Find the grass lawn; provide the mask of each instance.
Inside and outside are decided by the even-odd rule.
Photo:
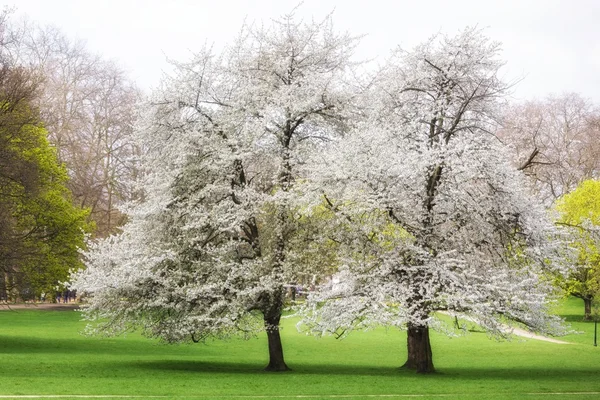
[[[600,349],[593,346],[593,323],[582,323],[583,302],[570,298],[561,310],[575,329],[586,332],[562,338],[574,344],[563,345],[531,340],[525,341],[495,342],[482,333],[474,333],[456,339],[435,334],[431,337],[437,374],[422,376],[396,369],[405,359],[405,333],[392,330],[353,333],[342,341],[331,338],[314,339],[297,333],[291,320],[284,320],[283,340],[287,363],[294,371],[283,373],[266,373],[261,370],[267,363],[266,337],[262,336],[249,341],[235,340],[189,345],[166,345],[134,335],[109,339],[84,337],[80,333],[84,326],[75,311],[0,311],[0,398],[33,398],[24,395],[53,395],[65,400],[79,395],[109,396],[100,398],[147,398],[158,395],[162,398],[217,399],[321,398],[366,399],[414,398],[475,399],[600,399]]]

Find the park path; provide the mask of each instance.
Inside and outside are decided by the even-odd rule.
[[[521,328],[504,325],[507,331],[512,331],[514,335],[526,338],[531,339],[549,342],[557,344],[574,344],[572,343],[560,340],[545,336],[540,335],[533,333]],[[474,323],[478,323],[475,319],[465,316],[461,316],[460,318]],[[451,316],[451,317],[455,317],[454,313],[443,311],[439,311],[440,313]]]
[[[513,334],[523,337],[532,339],[545,341],[558,344],[572,344],[572,343],[556,339],[549,337],[538,335],[520,328],[513,327]]]

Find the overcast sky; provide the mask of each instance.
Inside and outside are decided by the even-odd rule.
[[[399,45],[408,49],[438,32],[453,34],[469,24],[485,28],[488,36],[503,43],[503,57],[507,63],[504,73],[508,80],[523,79],[515,89],[515,97],[520,99],[546,96],[551,93],[578,92],[600,103],[600,0],[389,0],[305,0],[296,13],[299,17],[320,19],[333,10],[334,22],[339,30],[366,35],[358,51],[359,57],[384,59],[391,49]],[[17,7],[17,15],[25,15],[39,23],[56,25],[69,36],[87,41],[88,48],[118,61],[143,88],[149,89],[157,84],[163,71],[169,69],[165,59],[187,60],[194,49],[198,49],[207,42],[220,47],[235,36],[244,20],[264,21],[287,13],[298,4],[298,0],[195,0],[0,0],[0,4]]]

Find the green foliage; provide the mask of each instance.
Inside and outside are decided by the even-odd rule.
[[[349,254],[341,254],[340,243],[340,238],[350,233],[352,224],[369,227],[364,233],[368,238],[370,242],[386,251],[390,251],[401,242],[411,242],[415,238],[393,221],[386,212],[380,211],[359,213],[352,210],[358,206],[349,203],[332,205],[326,199],[319,204],[294,211],[289,219],[294,225],[289,240],[291,247],[297,250],[292,256],[295,264],[302,267],[297,270],[303,275],[298,277],[298,283],[309,284],[322,281],[327,279],[338,270],[344,258],[351,257],[359,259],[367,255],[359,253]],[[268,215],[274,215],[272,210]]]
[[[289,246],[289,250],[286,256],[289,263],[295,266],[290,283],[305,285],[310,285],[330,275],[338,269],[338,244],[325,234],[326,227],[334,215],[325,205],[321,205],[293,208],[286,212],[283,234]],[[278,214],[277,206],[273,204],[266,204],[257,219],[257,224],[261,233],[260,238],[260,246],[263,254],[271,257],[276,244],[277,234],[274,228],[277,222]]]
[[[79,250],[84,244],[85,232],[91,228],[86,222],[88,212],[74,206],[66,185],[68,178],[65,167],[58,163],[56,152],[49,144],[46,131],[40,123],[36,111],[30,107],[28,96],[16,97],[11,93],[4,91],[8,81],[15,78],[0,76],[0,297],[28,299],[43,292],[51,293],[59,283],[67,280],[69,269],[81,267]]]
[[[575,190],[559,199],[556,203],[555,208],[560,214],[558,224],[569,227],[573,236],[573,245],[577,252],[577,268],[567,279],[560,282],[566,293],[580,298],[586,301],[590,301],[598,296],[600,291],[600,231],[597,230],[600,226],[600,180],[585,180]]]
[[[558,200],[556,204],[556,208],[561,214],[561,222],[573,225],[580,226],[585,220],[589,220],[593,225],[600,226],[600,181],[596,180],[585,180],[575,190],[565,195]]]

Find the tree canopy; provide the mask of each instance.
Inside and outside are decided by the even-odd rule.
[[[585,179],[598,179],[600,172],[600,110],[597,105],[575,93],[567,93],[560,95],[555,95],[539,100],[534,100],[508,105],[502,112],[502,126],[496,133],[514,152],[516,164],[527,175],[532,191],[541,198],[548,207],[561,196],[573,190]]]
[[[559,279],[559,283],[565,290],[567,294],[580,298],[584,301],[584,319],[592,319],[592,302],[600,293],[600,180],[585,180],[571,192],[564,195],[556,201],[555,208],[559,214],[557,222],[571,231],[572,245],[576,251],[575,268],[566,279]]]
[[[87,269],[75,277],[74,287],[94,294],[86,315],[108,321],[98,327],[106,333],[140,325],[146,334],[170,341],[201,340],[210,336],[222,337],[234,333],[250,334],[257,331],[252,313],[261,315],[268,338],[269,370],[286,370],[279,333],[279,323],[283,310],[286,284],[298,280],[301,274],[297,263],[304,249],[294,245],[302,224],[298,213],[300,193],[294,188],[306,178],[306,159],[323,142],[343,133],[349,93],[344,80],[356,39],[333,32],[330,17],[320,22],[297,22],[290,15],[264,27],[244,26],[238,39],[218,55],[205,48],[189,62],[176,64],[176,76],[165,79],[162,89],[153,95],[137,145],[145,150],[141,165],[143,200],[131,206],[131,220],[123,229],[123,233],[93,246],[87,256]]]
[[[31,105],[36,88],[26,70],[4,66],[0,72],[0,280],[0,295],[5,299],[31,299],[43,291],[52,292],[60,282],[66,282],[70,269],[80,266],[79,249],[83,247],[85,231],[88,227],[86,223],[87,212],[74,206],[71,201],[70,193],[65,186],[68,179],[65,168],[58,163],[55,150],[49,144],[46,131],[43,127],[36,111]]]
[[[499,78],[499,47],[476,29],[466,29],[454,37],[439,35],[410,51],[397,50],[371,84],[367,100],[372,108],[365,121],[332,147],[313,176],[317,188],[324,192],[332,210],[340,217],[345,227],[333,226],[331,233],[342,246],[339,273],[321,290],[311,296],[303,312],[306,316],[303,324],[312,332],[345,334],[353,329],[382,324],[408,330],[408,358],[404,367],[425,373],[434,371],[428,328],[449,331],[435,311],[443,311],[475,320],[495,337],[507,334],[506,321],[516,321],[537,332],[561,333],[560,319],[547,315],[554,296],[551,284],[544,277],[545,271],[554,267],[547,262],[555,255],[554,229],[543,208],[526,192],[522,173],[510,164],[510,155],[492,133],[496,125],[496,116],[508,87]]]
[[[511,165],[508,151],[493,134],[508,87],[499,77],[499,45],[472,27],[453,37],[439,35],[410,51],[397,49],[377,73],[357,78],[351,56],[357,39],[333,31],[330,17],[321,22],[298,22],[288,15],[267,26],[244,26],[237,40],[220,53],[204,48],[189,62],[175,64],[175,75],[166,78],[147,106],[135,145],[143,151],[140,162],[139,199],[128,206],[129,221],[121,233],[94,243],[86,254],[86,269],[73,276],[73,287],[92,295],[85,315],[96,323],[93,331],[111,334],[134,328],[171,342],[255,333],[261,324],[267,335],[270,360],[267,370],[287,371],[278,327],[284,306],[285,286],[315,271],[336,272],[306,303],[303,322],[310,333],[341,332],[383,324],[408,330],[406,367],[421,372],[434,371],[429,328],[448,330],[435,312],[444,311],[474,319],[497,338],[511,333],[505,323],[518,323],[540,333],[562,333],[561,321],[549,313],[555,293],[547,277],[548,271],[563,273],[559,263],[552,263],[556,251],[555,230],[542,205],[527,193],[522,171]]]

